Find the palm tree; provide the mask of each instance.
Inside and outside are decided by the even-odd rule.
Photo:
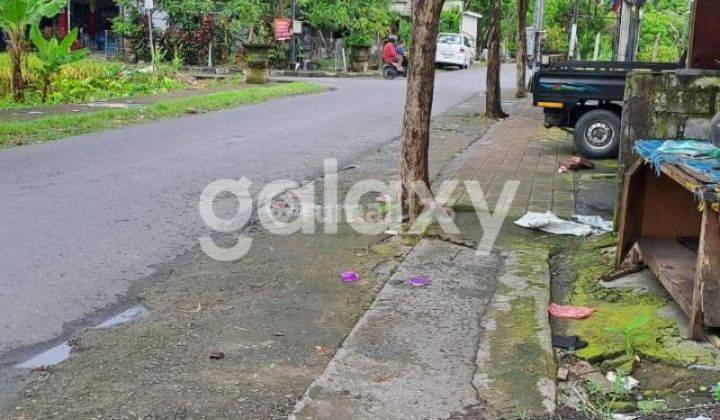
[[[14,101],[18,102],[22,100],[23,81],[21,63],[22,57],[26,47],[26,34],[28,26],[39,24],[42,18],[55,16],[65,4],[65,0],[0,0],[0,28],[4,31],[12,66],[12,89]]]

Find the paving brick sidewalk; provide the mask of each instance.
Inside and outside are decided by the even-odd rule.
[[[433,238],[423,239],[384,287],[373,305],[360,320],[324,372],[311,386],[290,418],[498,418],[553,415],[555,408],[555,364],[551,346],[547,307],[550,298],[549,249],[534,245],[537,234],[512,226],[512,221],[528,210],[543,211],[552,210],[564,217],[575,210],[573,174],[557,174],[557,160],[573,151],[567,134],[558,130],[545,130],[542,124],[542,113],[534,109],[527,99],[515,104],[509,118],[498,122],[459,157],[454,168],[444,178],[479,181],[492,212],[506,181],[521,181],[495,247],[489,255],[477,254],[473,248]],[[457,210],[456,220],[465,239],[475,239],[466,231],[478,231],[479,224],[473,212]],[[425,275],[433,279],[430,286],[418,290],[407,286],[407,279],[415,275]],[[458,209],[473,205],[464,190],[458,189]]]
[[[520,182],[517,193],[509,214],[513,216],[521,215],[528,211],[544,212],[550,210],[562,217],[567,217],[575,212],[573,173],[559,174],[557,170],[559,160],[572,154],[573,146],[566,133],[557,129],[549,130],[544,127],[542,121],[542,111],[533,107],[528,99],[519,102],[511,116],[495,124],[480,141],[476,143],[466,152],[463,164],[453,178],[460,180],[479,180],[488,201],[489,208],[493,209],[506,181],[516,180]],[[459,191],[462,195],[457,203],[464,206],[472,204],[467,194]]]

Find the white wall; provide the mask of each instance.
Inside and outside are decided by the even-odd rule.
[[[477,40],[477,32],[478,20],[476,17],[464,14],[462,16],[461,28],[461,32],[465,33],[471,37],[475,40]]]

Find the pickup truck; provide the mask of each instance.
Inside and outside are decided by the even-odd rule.
[[[533,96],[533,105],[544,108],[545,125],[573,129],[576,148],[584,156],[590,158],[609,158],[617,155],[620,133],[620,124],[626,76],[630,71],[640,69],[656,72],[675,69],[679,66],[675,63],[572,61],[565,61],[541,65],[532,76],[531,89]]]

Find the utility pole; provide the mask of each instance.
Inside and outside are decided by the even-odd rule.
[[[154,0],[144,0],[144,7],[146,11],[148,22],[148,28],[149,36],[148,34],[151,59],[151,64],[154,71],[155,68],[155,52],[153,35],[152,18],[152,14],[154,7]]]
[[[153,35],[152,16],[152,9],[149,9],[147,13],[148,19],[148,23],[149,39],[151,58],[152,68],[155,69],[155,51]],[[210,50],[211,52],[212,47],[211,45]]]
[[[637,0],[623,0],[621,12],[619,38],[617,48],[617,61],[635,61],[638,47],[639,31],[640,26],[641,4],[645,3]]]
[[[296,0],[291,0],[291,28],[290,51],[290,63],[293,70],[295,69],[297,62],[296,39],[295,28],[296,17],[297,19],[296,12]]]
[[[544,0],[535,0],[534,21],[534,29],[533,52],[533,67],[538,67],[541,62],[541,44],[544,31]]]
[[[593,54],[593,61],[597,61],[599,56],[600,45],[601,39],[601,34],[602,33],[598,32],[595,37],[594,43]]]
[[[572,20],[572,24],[570,30],[570,37],[568,55],[568,60],[573,60],[578,59],[578,53],[579,49],[578,45],[577,28],[579,1],[580,0],[575,0],[573,13]]]

